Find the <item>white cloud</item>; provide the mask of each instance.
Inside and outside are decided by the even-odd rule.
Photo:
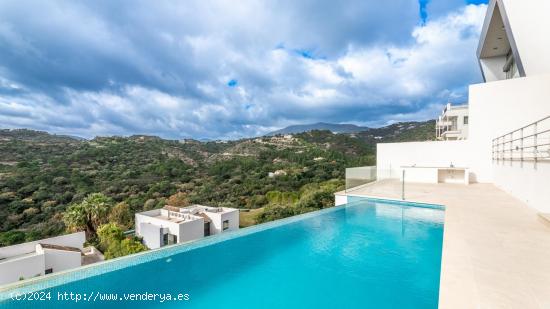
[[[28,12],[11,3],[0,10],[0,60],[0,122],[2,127],[28,127],[60,133],[88,136],[116,134],[155,134],[171,138],[195,137],[228,138],[257,135],[289,124],[322,121],[380,125],[400,120],[428,119],[435,116],[446,100],[465,100],[469,83],[480,81],[475,51],[486,5],[470,5],[429,20],[425,25],[419,25],[416,1],[401,0],[393,2],[350,1],[349,5],[321,4],[314,2],[273,2],[257,0],[236,5],[227,1],[189,2],[184,6],[138,2],[131,15],[113,2],[104,7],[72,5],[67,12],[55,4],[45,8],[55,19],[52,26],[36,20],[38,12]],[[64,36],[53,37],[51,33],[65,29]],[[238,80],[236,87],[228,87],[229,80]]]
[[[441,19],[429,22],[424,26],[418,26],[413,31],[414,44],[405,47],[391,46],[378,46],[370,48],[351,49],[345,56],[338,60],[345,70],[353,75],[355,82],[361,83],[367,88],[371,89],[375,88],[386,97],[396,99],[406,99],[411,101],[447,90],[449,86],[454,87],[458,86],[455,80],[466,81],[475,80],[478,76],[475,58],[475,50],[486,7],[470,5],[459,12],[453,13]]]

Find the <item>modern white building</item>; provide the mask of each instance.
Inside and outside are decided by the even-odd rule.
[[[438,118],[436,122],[436,136],[438,140],[460,140],[467,139],[468,135],[468,124],[469,120],[468,113],[468,104],[460,105],[453,105],[449,102],[445,107],[442,113]]]
[[[82,266],[82,261],[83,255],[82,251],[85,240],[85,232],[78,232],[76,233],[10,246],[0,248],[0,285],[6,284],[18,281],[78,267]]]
[[[468,139],[402,143],[377,144],[377,166],[346,169],[346,190],[335,193],[335,204],[342,205],[360,196],[444,205],[445,213],[438,308],[546,308],[550,301],[550,272],[546,270],[550,260],[550,128],[550,22],[550,1],[536,0],[490,0],[477,54],[484,82],[469,86],[468,111]]]
[[[548,35],[550,27],[550,1],[532,0],[490,0],[477,52],[479,62],[485,83],[470,85],[469,91],[467,139],[463,139],[426,142],[377,144],[377,161],[378,177],[401,177],[403,169],[415,178],[440,182],[491,183],[543,213],[550,213],[550,99],[550,40]]]
[[[144,243],[148,248],[153,249],[159,248],[166,245],[185,242],[228,231],[239,229],[239,209],[223,207],[213,207],[198,205],[194,205],[186,207],[181,207],[165,206],[164,208],[147,211],[135,214],[135,227],[136,235],[142,237]]]

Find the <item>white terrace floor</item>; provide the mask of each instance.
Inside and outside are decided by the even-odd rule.
[[[442,204],[446,206],[439,307],[441,308],[550,308],[550,225],[538,216],[537,212],[503,191],[490,184],[455,185],[451,184],[406,184],[406,200],[411,201]],[[397,199],[401,198],[401,184],[397,181],[383,181],[346,193],[350,195],[363,195]]]

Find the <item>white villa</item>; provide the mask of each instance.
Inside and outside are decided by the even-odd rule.
[[[228,231],[239,229],[239,209],[223,207],[213,207],[198,205],[191,205],[193,206],[181,207],[165,206],[164,208],[147,211],[135,214],[135,229],[136,235],[142,237],[144,243],[148,248],[153,249],[159,248],[166,245],[185,242]]]
[[[442,113],[438,118],[436,122],[436,138],[439,140],[460,140],[467,139],[468,135],[468,123],[469,119],[468,114],[468,105],[453,105],[449,102],[444,109]]]
[[[18,281],[74,268],[79,267],[84,264],[88,264],[88,253],[94,254],[93,249],[86,251],[83,247],[85,240],[85,232],[78,232],[76,233],[9,246],[0,248],[0,285]]]
[[[492,0],[489,6],[477,52],[485,83],[472,85],[469,89],[469,103],[467,108],[448,105],[438,123],[444,127],[450,124],[450,132],[445,129],[438,131],[443,141],[383,144],[377,145],[377,168],[381,175],[402,175],[402,169],[420,168],[445,169],[458,167],[469,172],[468,183],[491,183],[541,212],[550,212],[550,154],[550,41],[549,37],[550,21],[544,13],[550,9],[550,1],[521,0]],[[468,124],[459,129],[460,118]]]
[[[550,208],[550,17],[550,1],[536,0],[490,0],[476,55],[485,83],[470,85],[468,106],[460,107],[448,105],[437,122],[437,141],[377,144],[377,166],[347,169],[347,190],[335,194],[336,205],[346,204],[350,196],[374,197],[440,204],[446,207],[439,304],[440,308],[548,308],[550,304]],[[364,175],[364,181],[360,185],[360,174]]]

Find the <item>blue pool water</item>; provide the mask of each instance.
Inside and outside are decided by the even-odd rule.
[[[38,280],[28,285],[0,292],[1,299],[18,292],[39,291],[48,292],[52,299],[41,301],[5,300],[0,303],[0,308],[58,308],[62,306],[89,308],[100,306],[106,308],[346,308],[437,308],[443,233],[444,209],[436,206],[417,207],[411,204],[374,200],[358,199],[343,207],[337,207],[295,218],[212,237],[189,245],[178,245],[76,271]],[[82,297],[100,293],[117,294],[119,299],[131,293],[141,294],[152,293],[189,294],[189,300],[155,301],[128,301],[58,300],[59,292],[78,293]]]

